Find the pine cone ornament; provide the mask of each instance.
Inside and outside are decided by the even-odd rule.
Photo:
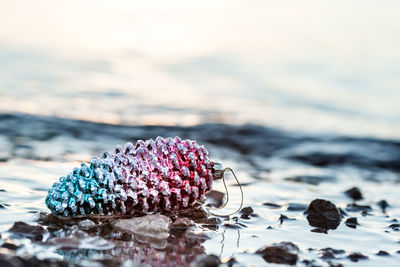
[[[173,138],[165,138],[157,137],[155,141],[151,139],[145,141],[139,140],[135,146],[131,143],[127,143],[124,148],[117,146],[114,155],[106,151],[101,158],[93,157],[89,166],[82,162],[81,168],[76,168],[65,177],[61,177],[58,182],[54,183],[46,198],[46,204],[54,215],[61,216],[115,215],[134,214],[143,214],[151,212],[169,212],[192,206],[197,202],[204,202],[206,193],[212,189],[213,180],[220,170],[220,165],[210,161],[209,154],[204,146],[200,146],[193,140],[182,140],[178,137]]]

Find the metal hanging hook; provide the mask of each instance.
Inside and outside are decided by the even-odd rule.
[[[221,176],[226,193],[226,200],[224,204],[222,206],[214,208],[207,208],[208,212],[213,215],[223,217],[228,217],[233,215],[240,211],[243,205],[243,199],[244,199],[242,187],[240,183],[233,170],[229,167],[222,169],[222,174]],[[211,211],[212,210],[218,210],[224,208],[228,204],[229,200],[229,194],[226,183],[225,178],[225,172],[227,172],[230,171],[233,175],[239,187],[241,194],[241,202],[239,208],[235,211],[231,213],[227,214],[218,214]]]

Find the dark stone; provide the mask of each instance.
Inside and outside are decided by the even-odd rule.
[[[355,217],[352,217],[348,218],[345,222],[346,226],[351,227],[349,228],[354,228],[354,229],[358,226],[356,225],[360,225],[358,223],[358,219]]]
[[[213,217],[211,218],[206,218],[198,222],[202,224],[202,226],[212,230],[215,230],[219,228],[219,226],[218,225],[222,223],[221,219]]]
[[[15,222],[13,226],[11,227],[9,231],[15,233],[30,237],[37,238],[35,237],[39,235],[41,236],[45,231],[43,227],[38,225],[38,226],[31,225],[23,222]]]
[[[279,208],[282,206],[274,203],[266,202],[264,202],[263,205],[266,206],[270,207],[271,208],[275,208],[273,209],[277,208]]]
[[[250,219],[250,217],[254,212],[254,210],[250,207],[244,207],[246,208],[242,208],[240,212],[241,214],[241,218],[244,219]]]
[[[353,212],[359,212],[357,211],[367,212],[371,210],[372,210],[371,206],[367,205],[358,205],[354,203],[350,204],[349,203],[346,207],[346,211]]]
[[[335,249],[328,247],[326,248],[320,249],[321,255],[320,257],[323,259],[335,259],[337,254],[338,255],[345,253],[345,251],[340,249]]]
[[[394,229],[392,230],[399,230],[400,226],[400,224],[392,224],[387,227]]]
[[[196,265],[194,266],[203,267],[218,267],[221,263],[221,262],[218,256],[211,254],[210,255],[206,255],[202,256],[196,260]]]
[[[363,196],[359,188],[358,187],[354,187],[344,192],[346,195],[354,200],[359,200],[363,199]]]
[[[231,223],[227,223],[223,225],[227,228],[234,229],[238,229],[247,228],[247,226],[241,223],[237,223],[229,224]]]
[[[171,228],[175,230],[185,230],[195,225],[195,223],[191,220],[185,217],[181,217],[177,219],[171,224]]]
[[[6,207],[4,205],[0,203],[0,209],[4,209]]]
[[[386,212],[386,208],[390,206],[386,200],[382,200],[378,202],[377,203],[377,204],[381,209],[384,214]]]
[[[5,243],[0,247],[6,248],[12,250],[16,250],[20,248],[21,247],[14,244],[6,242],[7,243]]]
[[[346,211],[345,212],[342,208],[338,208],[339,211],[342,218],[343,218],[348,215]]]
[[[301,262],[307,267],[321,267],[321,266],[316,264],[314,259],[310,260],[308,260],[306,259]]]
[[[280,224],[284,223],[283,222],[283,221],[290,220],[295,220],[297,219],[287,217],[286,215],[281,214],[279,218]]]
[[[389,256],[390,254],[386,251],[381,250],[375,255],[382,256]]]
[[[229,266],[227,267],[230,267],[234,266],[234,264],[237,263],[236,259],[232,257],[233,258],[231,258],[225,263]]]
[[[326,176],[322,175],[318,176],[304,175],[300,175],[302,176],[297,176],[289,177],[285,178],[285,180],[290,181],[302,183],[305,183],[313,185],[317,185],[323,182],[332,182],[336,180],[336,178],[332,176]]]
[[[206,194],[207,201],[210,206],[218,207],[222,206],[225,194],[225,193],[220,192],[215,190],[211,190],[210,192]]]
[[[368,257],[358,252],[354,252],[356,253],[352,253],[347,256],[350,260],[354,262],[358,262],[359,260],[363,260],[368,259]]]
[[[297,253],[300,249],[294,243],[288,242],[279,242],[281,243],[270,245],[272,246],[267,246],[256,251],[256,253],[262,255],[262,256],[266,262],[270,263],[274,263],[283,264],[295,265],[297,263],[298,257]]]
[[[308,206],[306,204],[296,203],[289,203],[287,210],[290,211],[302,211],[306,210]]]
[[[303,213],[307,215],[307,219],[310,225],[317,228],[322,230],[335,229],[340,225],[341,217],[339,211],[333,203],[329,201],[321,199],[314,199],[310,204],[308,209]]]

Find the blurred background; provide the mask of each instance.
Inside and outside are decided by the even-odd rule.
[[[197,3],[185,1],[95,1],[2,1],[0,12],[0,113],[21,112],[116,124],[139,125],[191,125],[209,123],[241,124],[248,123],[310,133],[341,134],[396,139],[400,136],[400,22],[399,1],[202,1]]]

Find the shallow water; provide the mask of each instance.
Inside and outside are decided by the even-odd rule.
[[[400,218],[400,112],[400,73],[399,1],[337,1],[328,3],[319,1],[202,1],[200,5],[178,0],[162,3],[123,1],[70,1],[63,3],[45,0],[38,4],[27,1],[3,1],[0,12],[0,266],[5,262],[29,266],[55,259],[88,266],[145,263],[152,265],[187,265],[207,255],[215,255],[226,264],[261,266],[268,264],[256,250],[283,241],[293,242],[299,247],[297,266],[376,265],[397,266],[400,259],[400,230],[395,225]],[[84,230],[76,220],[59,222],[50,216],[44,202],[48,187],[82,162],[124,143],[158,136],[192,138],[206,146],[214,160],[233,168],[242,182],[245,195],[244,207],[252,207],[254,215],[238,214],[229,221],[206,219],[201,211],[194,210],[179,215],[195,220],[196,226],[186,231],[172,230],[167,240],[150,240],[115,229],[110,220],[94,220],[97,226]],[[327,199],[346,212],[338,227],[323,233],[316,232],[303,213],[313,199]],[[22,236],[9,230],[18,221],[45,227],[40,234]],[[356,204],[369,206],[354,210],[353,200],[342,192],[358,186],[365,197]],[[230,212],[240,205],[239,188],[229,179],[231,203],[224,212]],[[354,262],[347,256],[358,251],[369,258]],[[347,226],[345,220],[356,216],[359,224],[354,228]],[[326,247],[345,250],[330,257]],[[389,205],[384,212],[377,203],[385,199]],[[215,190],[224,192],[221,181],[215,183]],[[376,255],[380,250],[388,252],[389,256]],[[210,195],[208,202],[219,202]]]
[[[135,126],[119,126],[21,114],[8,115],[4,114],[0,117],[0,138],[2,149],[0,168],[0,201],[2,205],[0,215],[1,242],[21,246],[16,250],[1,247],[1,252],[10,255],[35,255],[40,259],[58,259],[90,265],[94,262],[109,264],[145,262],[153,265],[181,263],[186,266],[202,255],[216,254],[224,263],[234,258],[238,266],[246,265],[255,266],[267,264],[255,251],[267,245],[289,240],[299,247],[298,266],[327,266],[333,264],[372,266],[381,265],[396,266],[400,258],[400,231],[388,227],[400,218],[400,205],[398,194],[400,187],[400,142],[367,138],[301,136],[254,125],[236,126],[213,124],[189,127]],[[229,221],[224,220],[207,226],[202,219],[191,218],[197,222],[195,227],[186,231],[172,231],[167,241],[142,240],[119,232],[103,222],[96,230],[77,230],[71,226],[80,222],[75,221],[65,224],[46,222],[40,212],[48,212],[44,203],[44,198],[51,184],[82,161],[88,161],[92,155],[111,149],[117,144],[143,139],[154,138],[158,136],[178,136],[197,140],[208,148],[214,160],[234,169],[243,184],[245,196],[245,207],[252,207],[255,215],[242,218],[240,213]],[[314,198],[328,199],[346,212],[338,228],[329,230],[325,233],[314,232],[303,212]],[[43,225],[47,230],[36,241],[8,231],[15,221]],[[353,201],[342,192],[357,185],[365,198],[356,204],[371,205],[366,213],[345,209]],[[233,211],[239,204],[240,198],[237,186],[229,179],[231,204],[223,212]],[[328,247],[345,250],[334,259],[322,259],[320,249]],[[354,251],[369,257],[356,263],[346,257]],[[58,237],[69,237],[80,236],[79,243],[65,245]],[[354,229],[345,225],[345,220],[350,217],[357,217],[359,225]],[[390,205],[384,213],[376,202],[385,199]],[[215,182],[215,190],[223,192],[222,182]],[[389,256],[375,255],[380,250],[388,252]],[[286,215],[289,219],[280,221],[280,215]]]

